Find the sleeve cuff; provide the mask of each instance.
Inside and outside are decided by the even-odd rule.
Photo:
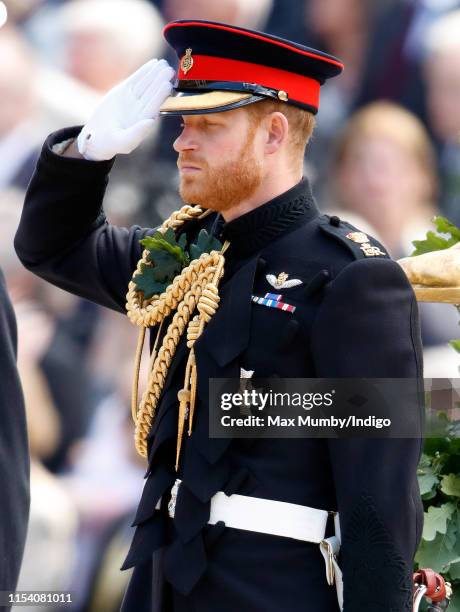
[[[103,161],[92,161],[81,158],[64,157],[57,152],[64,142],[74,139],[78,136],[83,126],[73,126],[56,131],[49,135],[44,143],[38,163],[40,170],[49,174],[58,175],[83,181],[92,181],[99,178],[104,178],[110,171],[115,161],[115,157],[109,160]]]

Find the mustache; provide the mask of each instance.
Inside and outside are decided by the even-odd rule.
[[[207,167],[207,163],[204,159],[191,156],[187,154],[182,154],[182,153],[178,155],[177,162],[177,166],[183,165],[189,163],[189,164],[198,166],[203,167]]]

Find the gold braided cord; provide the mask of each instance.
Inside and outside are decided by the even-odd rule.
[[[140,373],[141,361],[145,337],[145,332],[146,328],[142,327],[140,330],[136,351],[135,364],[135,371],[133,379],[131,397],[131,412],[134,423],[136,422],[137,417],[138,395],[138,385]]]
[[[138,399],[138,390],[140,371],[142,355],[145,337],[145,327],[141,327],[138,339],[135,361],[135,374],[133,378],[131,408],[132,417],[135,424],[137,419]],[[157,352],[157,347],[163,324],[162,320],[158,328],[150,359],[149,372],[152,368]]]
[[[128,288],[126,309],[130,322],[140,327],[140,332],[136,355],[132,400],[132,414],[135,425],[135,446],[141,456],[147,457],[147,437],[152,425],[159,399],[163,390],[168,371],[182,335],[187,331],[187,347],[191,349],[187,361],[184,388],[178,392],[179,408],[178,439],[177,443],[176,464],[177,470],[182,437],[186,418],[189,418],[188,434],[191,434],[197,382],[196,363],[193,349],[193,345],[217,309],[219,301],[218,284],[224,272],[224,252],[229,245],[227,241],[221,251],[213,251],[204,254],[192,261],[172,282],[161,295],[156,295],[145,301],[142,293],[136,291],[135,276],[142,272],[143,266],[153,265],[148,261],[149,251],[144,250]],[[145,328],[160,324],[175,310],[171,323],[164,336],[160,350],[156,351],[160,330],[158,332],[151,358],[147,386],[138,406],[138,384],[142,352],[145,336]],[[186,205],[174,213],[164,222],[159,230],[163,233],[170,227],[176,230],[185,222],[194,218],[202,218],[211,212]],[[197,307],[199,314],[192,316]]]
[[[135,437],[136,448],[142,456],[146,456],[146,438],[150,429],[159,397],[163,389],[167,374],[180,339],[186,329],[194,310],[203,291],[209,284],[221,256],[217,251],[213,251],[209,254],[203,254],[199,259],[195,260],[176,277],[173,282],[177,289],[182,290],[181,300],[166,333],[150,374],[147,388],[140,403],[137,415]]]

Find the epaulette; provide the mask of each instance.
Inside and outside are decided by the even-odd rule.
[[[347,222],[335,215],[331,216],[324,213],[319,223],[320,228],[327,234],[340,242],[350,251],[356,259],[360,259],[370,257],[391,258],[381,243]]]

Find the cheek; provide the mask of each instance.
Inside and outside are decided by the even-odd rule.
[[[237,160],[239,156],[239,151],[241,147],[241,142],[239,144],[235,141],[224,138],[214,137],[216,138],[209,138],[202,150],[202,154],[211,168],[214,167],[218,167]]]
[[[236,159],[242,144],[241,140],[230,138],[225,136],[221,138],[216,138],[214,145],[214,151],[216,155],[215,162],[217,162],[221,159],[227,159],[229,160]]]

